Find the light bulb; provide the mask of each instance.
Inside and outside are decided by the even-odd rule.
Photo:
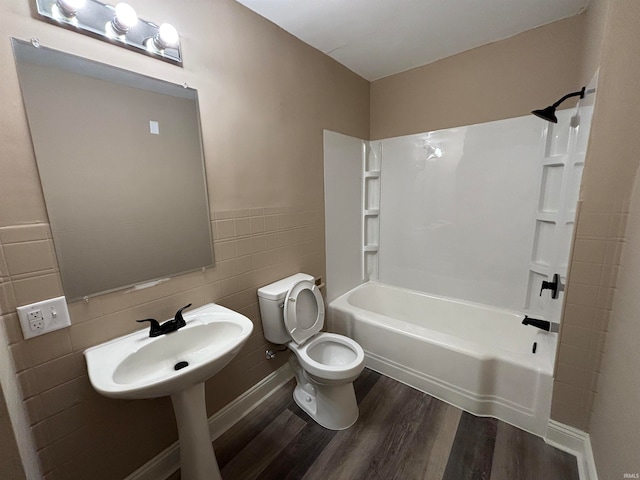
[[[118,3],[115,8],[115,14],[111,22],[111,26],[116,34],[121,35],[126,34],[138,21],[137,15],[134,9],[129,5],[125,3]]]
[[[67,17],[75,17],[80,9],[84,6],[86,0],[56,0],[56,4],[63,15]]]
[[[175,27],[167,23],[163,23],[159,28],[158,32],[153,38],[153,43],[156,48],[160,51],[170,47],[175,48],[179,45],[179,35]]]

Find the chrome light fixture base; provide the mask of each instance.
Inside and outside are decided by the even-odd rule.
[[[160,26],[152,22],[138,18],[138,21],[124,24],[117,16],[117,8],[96,0],[36,0],[38,13],[47,20],[59,26],[73,30],[132,50],[182,66],[182,59],[181,48],[178,34],[174,27],[164,24]],[[135,14],[130,6],[126,5],[125,13],[129,15]],[[170,35],[166,35],[167,30]]]

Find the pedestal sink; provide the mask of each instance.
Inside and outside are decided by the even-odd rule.
[[[142,330],[87,349],[84,353],[87,362],[89,378],[96,391],[108,397],[127,399],[144,399],[165,396],[171,396],[178,427],[181,456],[181,479],[186,480],[220,480],[221,477],[209,435],[205,401],[204,382],[228,364],[241,348],[253,330],[253,323],[243,315],[216,304],[208,304],[183,315],[187,325],[176,332],[149,339],[148,330]]]

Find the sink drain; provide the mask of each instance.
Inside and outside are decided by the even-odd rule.
[[[188,362],[184,361],[180,361],[174,365],[174,370],[176,370],[176,371],[186,367],[189,365]]]

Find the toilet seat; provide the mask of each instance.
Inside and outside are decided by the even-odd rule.
[[[365,359],[362,347],[351,338],[338,334],[322,332],[316,335],[303,345],[297,345],[293,342],[289,342],[289,347],[295,354],[304,370],[319,379],[351,381],[355,380],[364,368]]]
[[[325,315],[324,304],[319,288],[311,280],[302,280],[295,283],[286,294],[284,306],[284,324],[290,336],[297,344],[301,345],[321,330],[324,324],[324,317]]]

